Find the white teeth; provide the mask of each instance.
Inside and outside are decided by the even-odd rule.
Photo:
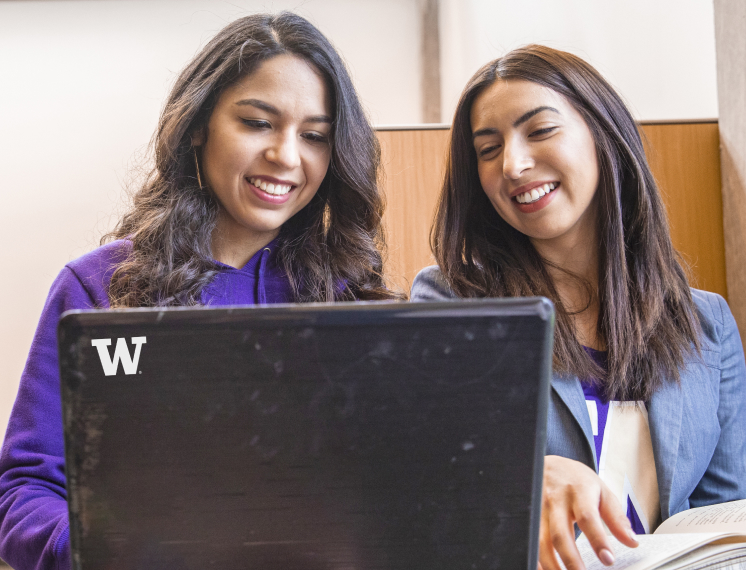
[[[278,184],[268,183],[258,178],[250,178],[249,182],[256,187],[269,194],[277,196],[286,194],[292,189],[291,185]]]
[[[535,201],[539,199],[553,190],[557,187],[557,183],[547,183],[539,187],[535,188],[528,192],[523,193],[516,196],[516,201],[523,204],[530,203]]]

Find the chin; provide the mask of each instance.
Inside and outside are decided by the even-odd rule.
[[[554,228],[550,229],[530,228],[516,228],[520,232],[527,236],[528,238],[538,240],[551,240],[561,236],[567,231],[559,230]]]

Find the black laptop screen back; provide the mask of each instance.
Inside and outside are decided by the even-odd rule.
[[[466,303],[358,305],[349,306],[78,313],[65,316],[59,328],[73,562],[76,568],[263,569],[267,570],[535,568],[553,317],[547,301],[492,301]]]

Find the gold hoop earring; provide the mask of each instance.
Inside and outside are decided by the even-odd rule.
[[[196,169],[197,180],[199,185],[199,188],[202,189],[203,187],[200,174],[200,170],[198,160],[196,149],[196,147],[193,147],[194,156],[194,160]]]

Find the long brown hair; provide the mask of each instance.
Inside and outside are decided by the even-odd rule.
[[[211,236],[216,224],[219,206],[211,191],[198,185],[191,136],[204,128],[223,89],[253,72],[262,62],[281,54],[290,53],[313,65],[323,76],[332,101],[331,162],[326,176],[311,202],[281,227],[277,258],[289,279],[297,302],[396,298],[384,285],[382,254],[385,244],[381,221],[384,206],[378,183],[380,164],[380,145],[367,119],[342,60],[327,39],[306,19],[285,11],[277,15],[259,14],[238,19],[221,30],[182,71],[166,101],[153,142],[155,166],[140,189],[134,194],[132,208],[103,240],[126,239],[133,245],[127,260],[115,269],[108,292],[112,307],[187,305],[198,304],[202,290],[220,270],[211,253]]]
[[[647,162],[636,124],[620,97],[592,66],[571,54],[535,44],[513,51],[481,68],[468,82],[455,111],[445,178],[431,236],[432,249],[449,285],[461,297],[547,296],[555,303],[557,313],[554,350],[554,371],[601,380],[606,397],[627,400],[646,400],[668,379],[678,382],[679,370],[688,354],[699,350],[699,323],[686,276],[673,247],[662,200]],[[526,80],[545,86],[564,96],[583,117],[594,138],[599,165],[598,227],[600,236],[598,297],[600,306],[597,329],[608,350],[608,373],[603,373],[577,340],[570,315],[562,304],[544,261],[526,236],[507,224],[497,213],[481,187],[473,144],[470,116],[474,99],[495,81],[508,79]]]

